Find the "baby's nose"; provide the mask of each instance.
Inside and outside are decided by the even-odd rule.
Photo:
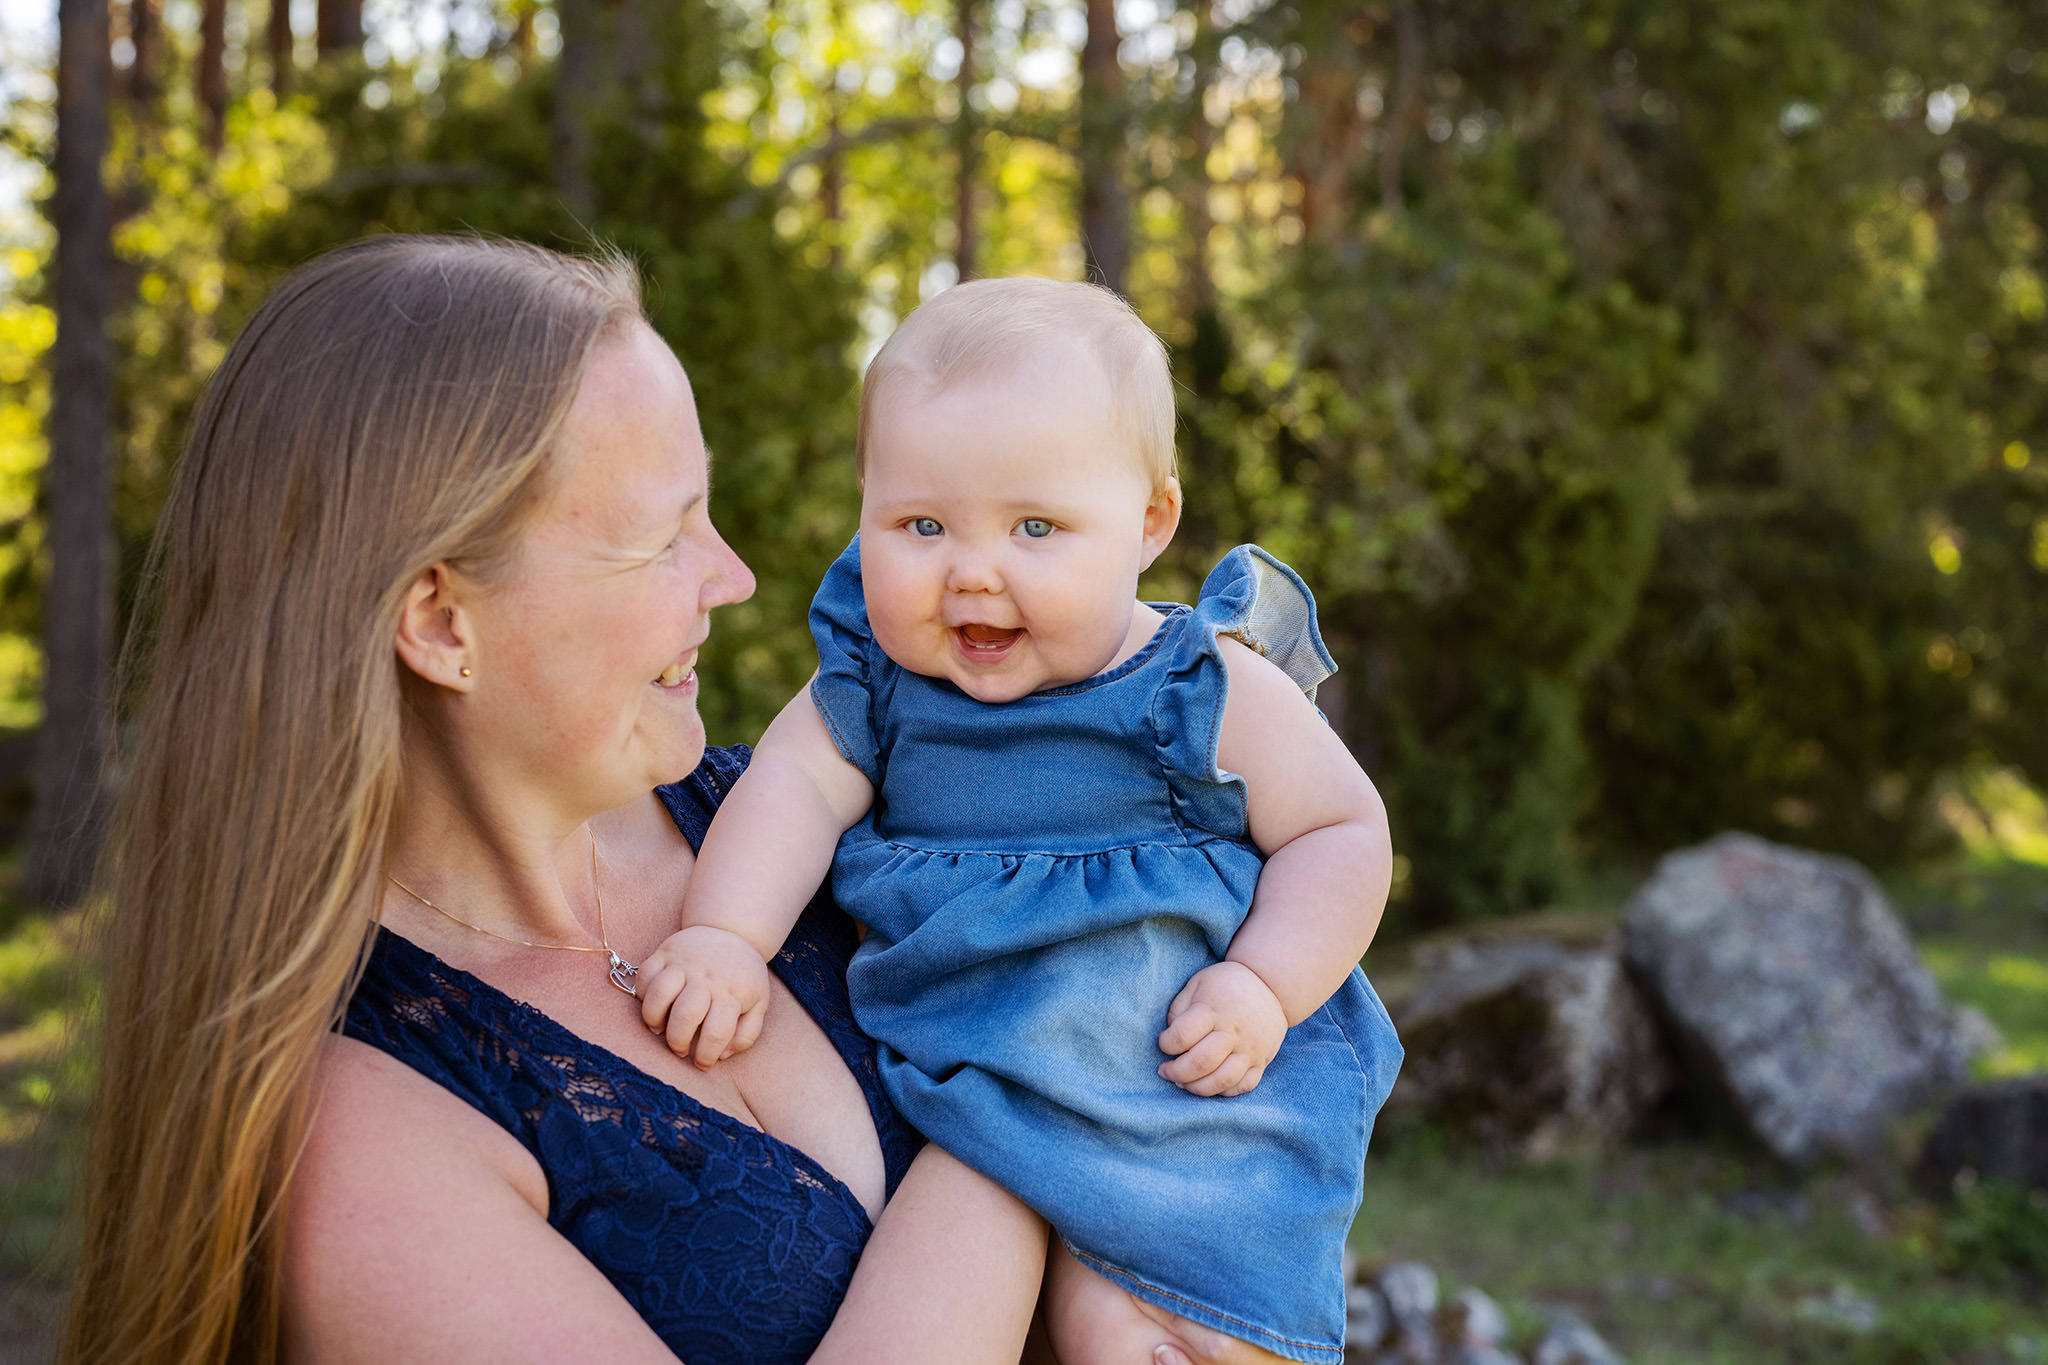
[[[947,587],[949,591],[993,593],[1002,591],[1001,575],[992,557],[984,554],[965,552],[953,557],[949,564]]]

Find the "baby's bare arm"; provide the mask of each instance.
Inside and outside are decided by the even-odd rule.
[[[840,755],[806,689],[787,704],[762,737],[750,763],[721,806],[705,837],[686,893],[682,915],[684,927],[704,925],[725,929],[747,940],[764,960],[773,956],[827,872],[839,837],[870,808],[874,791],[864,775]]]
[[[837,839],[872,803],[873,791],[865,776],[840,755],[806,690],[788,703],[763,736],[751,762],[721,806],[706,835],[685,894],[681,929],[643,962],[638,982],[643,1018],[650,1028],[665,1032],[672,1049],[706,1067],[751,1045],[760,1030],[766,998],[766,967],[828,870]]]
[[[1334,993],[1366,950],[1377,930],[1391,881],[1392,851],[1385,808],[1374,786],[1336,734],[1282,670],[1231,639],[1222,642],[1231,684],[1219,741],[1218,765],[1246,781],[1252,839],[1266,859],[1247,919],[1233,939],[1227,958],[1253,970],[1277,997],[1290,1027],[1310,1015]]]

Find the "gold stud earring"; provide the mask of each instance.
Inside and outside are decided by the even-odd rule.
[[[472,669],[467,666],[462,666],[459,671],[461,677],[467,678],[472,676]]]

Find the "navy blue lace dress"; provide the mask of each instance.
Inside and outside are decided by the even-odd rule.
[[[809,1357],[832,1320],[872,1226],[863,1207],[841,1181],[789,1144],[706,1106],[398,935],[380,929],[365,976],[347,1010],[343,1031],[412,1066],[499,1123],[533,1153],[549,1183],[548,1221],[597,1266],[677,1355],[692,1365],[795,1365]],[[856,944],[851,922],[822,894],[805,912],[771,967],[829,1038],[862,1088],[883,1146],[888,1191],[893,1194],[920,1142],[881,1093],[873,1045],[853,1024],[843,977]],[[750,753],[738,747],[712,750],[690,778],[656,791],[694,849]]]

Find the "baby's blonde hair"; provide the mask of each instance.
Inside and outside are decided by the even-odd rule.
[[[907,383],[916,383],[926,397],[961,383],[990,378],[1041,346],[1087,345],[1103,371],[1110,392],[1116,429],[1134,450],[1156,496],[1176,482],[1174,395],[1165,347],[1125,300],[1104,287],[1036,278],[978,279],[952,287],[914,310],[877,353],[864,376],[856,449],[856,469],[864,480],[870,434],[878,406]]]

